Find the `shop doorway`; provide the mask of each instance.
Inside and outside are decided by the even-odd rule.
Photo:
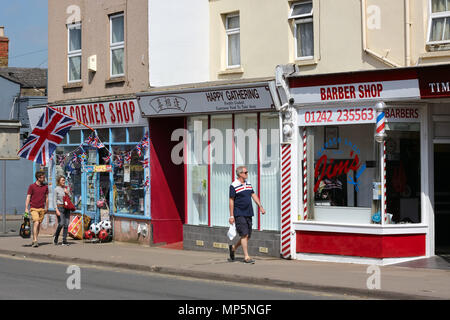
[[[85,168],[83,174],[83,186],[85,189],[85,198],[83,202],[85,205],[84,212],[90,217],[93,222],[98,222],[102,220],[110,220],[109,211],[110,177],[111,167],[110,165],[106,166],[102,157],[106,156],[106,149],[96,150],[98,149],[89,149],[86,155],[87,156]]]
[[[184,163],[177,164],[173,162],[171,156],[173,148],[180,142],[171,140],[173,132],[177,129],[183,129],[185,125],[185,118],[175,117],[168,118],[149,118],[150,147],[150,161],[151,177],[150,181],[151,199],[151,217],[153,240],[153,244],[168,244],[183,241],[183,225],[185,221],[185,196]]]
[[[442,255],[450,260],[450,173],[448,169],[450,162],[450,144],[434,144],[434,200],[435,222],[435,253],[438,255]]]

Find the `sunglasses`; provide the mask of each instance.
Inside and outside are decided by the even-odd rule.
[[[246,172],[240,172],[244,174],[248,174],[248,171],[244,171]]]

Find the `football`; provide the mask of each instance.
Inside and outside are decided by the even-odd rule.
[[[104,220],[102,225],[102,228],[108,231],[108,230],[112,229],[112,225],[110,220]]]
[[[100,231],[101,230],[99,224],[97,224],[93,223],[92,225],[91,223],[90,230],[94,235],[97,235]]]
[[[104,242],[109,240],[109,235],[107,231],[105,230],[101,230],[98,235],[98,237],[100,240],[100,241]]]

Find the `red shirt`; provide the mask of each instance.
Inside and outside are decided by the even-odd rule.
[[[48,186],[46,185],[39,185],[35,183],[34,183],[29,186],[27,194],[31,195],[30,200],[30,208],[45,208],[46,201],[46,197],[48,193]]]

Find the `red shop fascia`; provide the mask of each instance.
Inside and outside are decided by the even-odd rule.
[[[292,141],[281,145],[282,151],[290,145],[299,152],[293,152],[285,168],[282,161],[282,180],[292,175],[291,191],[298,194],[299,201],[290,203],[290,223],[284,225],[286,236],[282,241],[288,256],[297,259],[378,264],[386,265],[435,255],[435,227],[433,195],[433,140],[433,134],[437,117],[433,112],[436,105],[450,116],[450,64],[430,66],[302,76],[294,74],[287,77],[288,93],[294,101],[295,116],[292,121],[299,132]],[[411,164],[416,160],[420,173],[415,182],[416,187],[409,187],[405,181],[413,179],[399,169],[398,163],[404,162],[408,151]],[[383,126],[387,135],[380,143],[375,140],[376,129]],[[403,183],[396,185],[399,176],[403,176]]]

